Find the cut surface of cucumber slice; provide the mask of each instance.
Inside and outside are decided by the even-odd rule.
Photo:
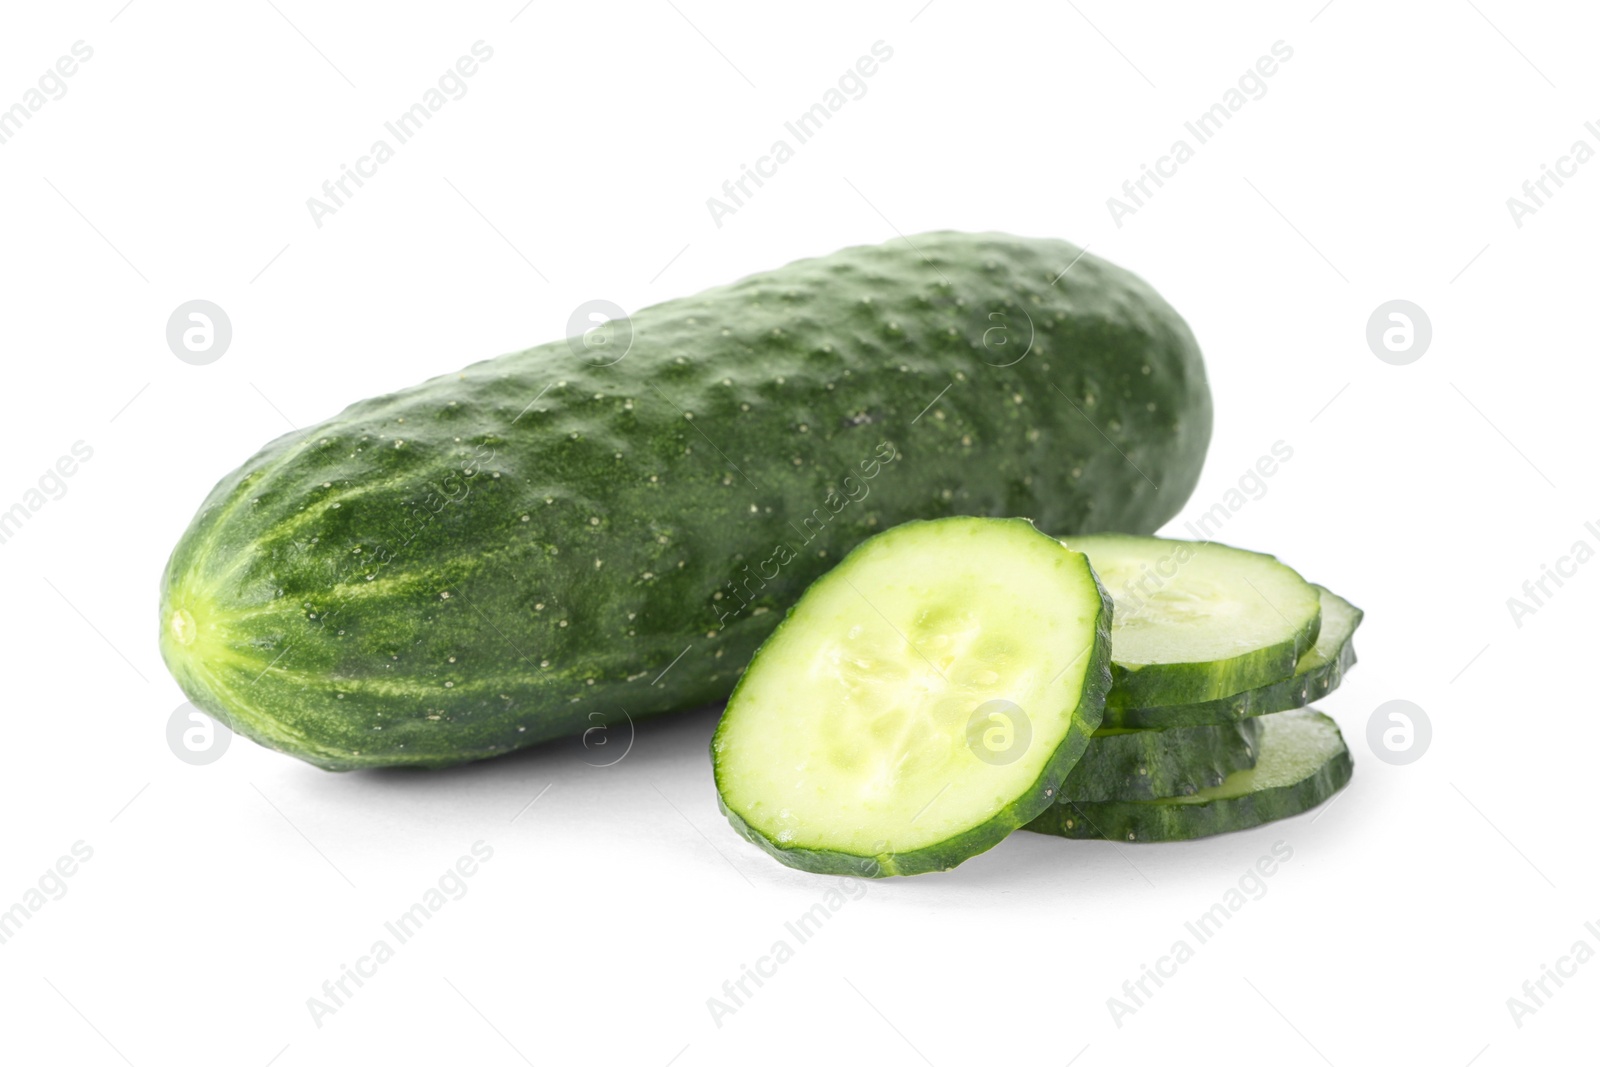
[[[1255,766],[1260,719],[1248,718],[1222,724],[1160,729],[1120,730],[1103,728],[1092,735],[1088,748],[1061,785],[1061,799],[1082,802],[1147,799],[1188,795],[1222,783],[1229,774]]]
[[[1364,615],[1361,610],[1325,588],[1316,585],[1321,605],[1320,629],[1314,647],[1302,655],[1291,678],[1218,699],[1191,704],[1150,707],[1108,707],[1102,727],[1160,729],[1205,724],[1219,724],[1251,716],[1262,716],[1314,703],[1337,688],[1346,673],[1357,661],[1352,638]]]
[[[1317,591],[1296,572],[1273,557],[1217,544],[1118,534],[1063,538],[1065,545],[1085,553],[1113,600],[1113,687],[1107,703],[1114,708],[1190,704],[1217,699],[1290,678],[1301,655],[1313,646],[1319,632],[1320,600]]]
[[[954,518],[904,524],[866,541],[812,586],[758,651],[730,699],[711,745],[721,808],[739,832],[785,864],[811,871],[879,876],[946,869],[990,847],[1049,807],[1101,718],[1109,676],[1110,605],[1086,558],[1039,532],[1025,519]]]
[[[1352,771],[1351,758],[1335,722],[1313,709],[1303,708],[1261,717],[1256,766],[1230,774],[1221,785],[1188,796],[1150,800],[1075,803],[1061,802],[1028,825],[1028,829],[1057,836],[1137,842],[1180,841],[1244,829],[1307,812],[1329,798],[1349,781]]]

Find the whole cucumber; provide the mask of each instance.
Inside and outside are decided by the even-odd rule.
[[[626,730],[633,719],[725,699],[754,650],[811,582],[865,538],[903,521],[957,515],[1028,516],[1049,533],[1152,532],[1181,508],[1197,480],[1211,432],[1211,404],[1199,351],[1183,320],[1141,279],[1061,241],[990,234],[935,233],[797,262],[699,295],[652,306],[589,335],[503,356],[349,408],[321,424],[271,442],[213,489],[172,554],[161,585],[160,644],[166,663],[191,701],[241,734],[325,768],[454,764],[593,729]]]

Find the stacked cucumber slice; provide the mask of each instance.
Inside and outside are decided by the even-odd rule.
[[[730,700],[712,745],[720,805],[738,831],[783,863],[810,871],[880,876],[946,869],[993,846],[1017,827],[1064,837],[1143,842],[1185,840],[1259,825],[1313,809],[1348,782],[1352,763],[1335,723],[1305,706],[1334,689],[1354,660],[1351,639],[1362,612],[1270,556],[1219,545],[1116,534],[1052,539],[1021,519],[955,518],[903,525],[865,542],[807,592],[756,655]]]
[[[1352,768],[1350,757],[1335,722],[1311,708],[1300,708],[1263,716],[1255,765],[1230,773],[1220,784],[1190,794],[1147,799],[1073,800],[1070,793],[1026,828],[1065,837],[1137,841],[1177,841],[1245,829],[1305,812],[1324,802],[1348,782]]]

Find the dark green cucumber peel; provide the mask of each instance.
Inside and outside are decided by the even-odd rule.
[[[1255,766],[1259,722],[1254,718],[1216,725],[1134,730],[1101,729],[1092,736],[1087,750],[1063,782],[1060,795],[1067,800],[1083,802],[1144,799],[1189,795],[1221,784],[1229,774]]]
[[[161,585],[161,653],[190,701],[243,735],[326,768],[457,764],[610,723],[724,700],[750,655],[812,580],[867,536],[909,519],[959,515],[1031,515],[1049,531],[1154,530],[1178,511],[1194,487],[1210,435],[1211,405],[1198,350],[1183,320],[1140,279],[1064,242],[942,232],[804,261],[631,316],[632,345],[614,366],[588,366],[565,340],[502,357],[354,406],[320,424],[273,442],[214,487],[173,552]],[[1010,348],[986,348],[1003,322]]]
[[[1067,838],[1146,842],[1187,840],[1250,828],[1303,813],[1323,803],[1349,781],[1354,766],[1335,722],[1313,709],[1302,708],[1262,717],[1256,767],[1234,773],[1220,786],[1186,797],[1111,802],[1057,803],[1025,828]]]
[[[826,596],[829,586],[848,579],[853,562],[889,538],[941,523],[909,523],[862,545],[812,588],[762,647],[733,694],[711,744],[719,807],[737,832],[783,864],[814,873],[882,877],[945,871],[993,846],[1053,806],[1067,774],[1086,749],[1099,720],[1111,681],[1109,668],[1111,601],[1082,555],[1065,552],[1081,569],[1082,590],[1098,601],[1094,609],[1092,644],[1066,661],[1050,684],[1082,662],[1082,680],[1070,696],[1069,725],[1033,781],[1012,792],[1012,799],[981,822],[922,847],[895,851],[882,841],[874,851],[816,847],[780,841],[772,825],[758,827],[730,801],[733,755],[729,731],[742,712],[742,700],[764,666],[763,656],[790,654],[781,643],[794,627],[806,629],[816,625],[809,616],[811,599]],[[782,748],[782,759],[805,759],[810,778],[827,772],[810,769],[810,757]],[[997,520],[951,519],[943,523],[992,523]],[[998,520],[1008,527],[1015,523],[1027,527],[1027,520]],[[978,766],[976,756],[963,752],[961,756]],[[1054,542],[1054,538],[1038,535],[1041,541]]]
[[[1315,646],[1301,657],[1292,676],[1280,682],[1219,699],[1192,704],[1142,708],[1106,708],[1105,727],[1156,729],[1234,722],[1246,717],[1266,715],[1309,705],[1333,692],[1357,660],[1352,638],[1363,617],[1363,611],[1323,587],[1317,586],[1322,602],[1322,623]]]

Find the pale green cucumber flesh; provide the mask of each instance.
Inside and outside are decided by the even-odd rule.
[[[1114,600],[1112,688],[1107,704],[1117,708],[1174,705],[1213,700],[1291,677],[1299,657],[1314,645],[1320,625],[1320,599],[1315,588],[1272,556],[1217,544],[1118,534],[1064,537],[1065,544],[1086,554]]]
[[[1157,730],[1120,730],[1103,728],[1092,736],[1087,750],[1062,783],[1061,798],[1073,801],[1127,800],[1189,795],[1222,783],[1229,774],[1255,766],[1259,720],[1249,718],[1218,725],[1206,725]]]
[[[1109,605],[1087,561],[1021,519],[957,518],[904,524],[864,543],[809,589],[757,654],[730,699],[711,746],[721,807],[739,832],[782,862],[808,871],[884,876],[947,869],[995,844],[1047,808],[1099,722],[1109,677]]]
[[[1352,638],[1362,619],[1363,611],[1325,588],[1316,585],[1321,601],[1321,624],[1315,646],[1302,655],[1291,678],[1222,698],[1190,704],[1149,707],[1108,707],[1104,727],[1155,729],[1208,724],[1221,724],[1305,706],[1323,698],[1339,686],[1346,672],[1357,662]]]
[[[1256,766],[1230,774],[1221,785],[1188,796],[1148,800],[1058,803],[1028,825],[1027,829],[1064,837],[1139,842],[1187,840],[1249,828],[1309,811],[1325,801],[1350,781],[1352,761],[1335,722],[1313,709],[1303,707],[1262,717]]]

